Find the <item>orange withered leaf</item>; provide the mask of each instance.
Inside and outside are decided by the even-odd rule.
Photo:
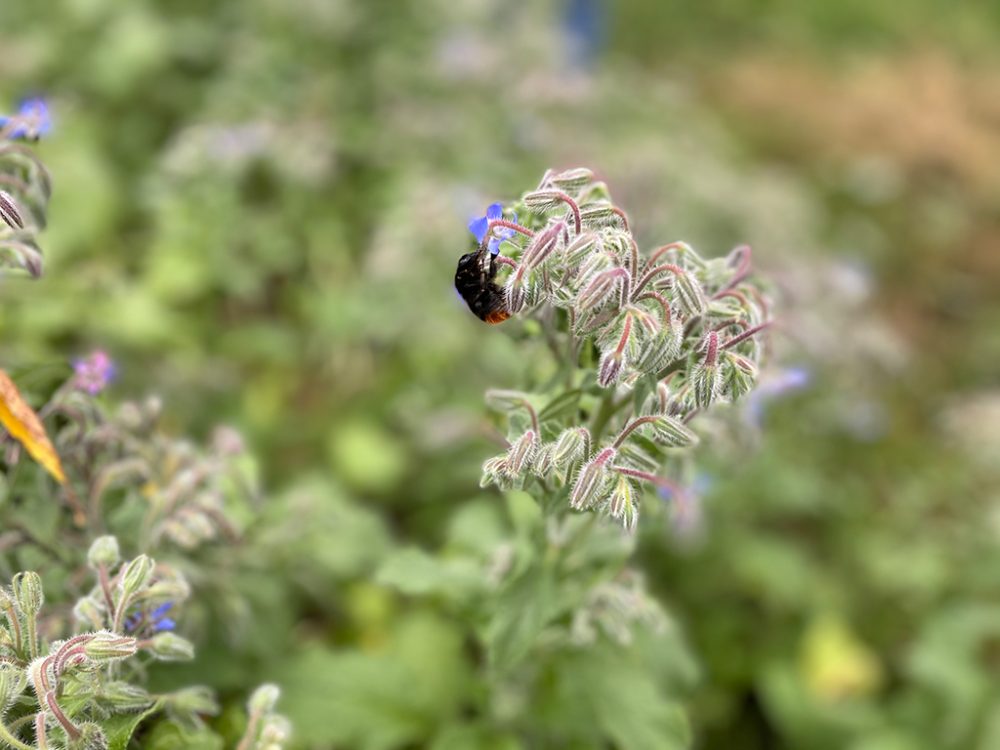
[[[61,484],[65,484],[66,480],[58,454],[48,437],[41,421],[32,408],[26,403],[14,383],[4,370],[0,369],[0,424],[17,440],[23,445],[31,457],[50,473]]]

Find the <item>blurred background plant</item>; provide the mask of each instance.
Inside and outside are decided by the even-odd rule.
[[[0,360],[37,407],[70,376],[66,360],[103,347],[119,365],[114,398],[160,393],[165,433],[210,437],[216,423],[236,424],[259,461],[267,501],[238,521],[243,542],[199,544],[190,567],[191,590],[218,593],[184,615],[199,659],[157,671],[157,691],[203,682],[219,690],[221,727],[243,714],[244,695],[263,678],[280,683],[302,747],[508,747],[595,743],[598,734],[624,747],[661,747],[667,732],[628,743],[607,722],[661,728],[684,708],[696,743],[707,748],[986,749],[1000,744],[996,600],[1000,520],[995,419],[1000,332],[998,242],[997,9],[990,4],[802,2],[539,2],[513,7],[485,0],[338,2],[56,0],[0,5],[0,101],[47,93],[54,123],[39,151],[56,177],[41,280],[0,274]],[[522,389],[537,382],[547,343],[518,319],[486,330],[450,288],[456,260],[472,246],[465,224],[493,200],[518,193],[552,165],[593,164],[615,191],[643,248],[665,237],[720,252],[747,242],[777,288],[784,324],[758,390],[742,415],[752,429],[712,435],[685,485],[697,489],[687,526],[643,522],[632,542],[609,525],[603,566],[638,568],[617,585],[558,602],[593,644],[543,658],[546,633],[534,640],[522,662],[536,669],[533,680],[494,671],[482,649],[485,635],[522,612],[523,602],[496,596],[496,580],[542,525],[529,497],[478,489],[480,463],[495,452],[481,399],[484,388]],[[639,603],[637,634],[624,648],[596,623],[628,601],[638,573],[655,600]],[[399,580],[423,566],[427,581]]]

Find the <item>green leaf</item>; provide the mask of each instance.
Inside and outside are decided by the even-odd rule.
[[[376,575],[376,581],[381,584],[391,586],[408,595],[440,594],[450,598],[462,598],[483,588],[483,574],[478,565],[467,559],[442,560],[414,547],[410,547],[393,552],[385,561]]]
[[[144,720],[159,710],[160,705],[158,701],[149,708],[139,713],[114,715],[103,722],[102,727],[107,737],[109,750],[126,750],[134,732]]]
[[[486,638],[490,663],[501,668],[511,667],[524,657],[535,643],[539,635],[554,615],[555,584],[551,570],[547,567],[542,569],[531,568],[505,585],[497,597],[496,610],[487,628]]]

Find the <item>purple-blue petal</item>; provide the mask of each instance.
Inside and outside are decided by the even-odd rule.
[[[154,632],[171,631],[175,629],[176,625],[175,621],[170,618],[162,618],[154,624],[153,629]]]
[[[489,252],[493,255],[498,255],[500,251],[500,244],[501,240],[495,237],[490,239],[488,246]]]
[[[152,619],[157,619],[161,617],[167,613],[173,606],[173,602],[166,602],[158,607],[152,611],[151,615],[150,615]]]
[[[489,222],[488,217],[484,216],[472,220],[468,225],[469,230],[471,231],[476,238],[478,242],[482,242],[488,228]]]
[[[501,203],[492,203],[487,209],[486,214],[486,218],[491,221],[501,219],[503,218],[503,207]]]

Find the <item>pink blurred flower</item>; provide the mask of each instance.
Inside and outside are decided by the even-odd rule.
[[[116,366],[107,353],[102,350],[97,350],[84,358],[75,360],[73,364],[75,374],[73,382],[75,387],[92,395],[96,395],[103,391],[116,376]]]

